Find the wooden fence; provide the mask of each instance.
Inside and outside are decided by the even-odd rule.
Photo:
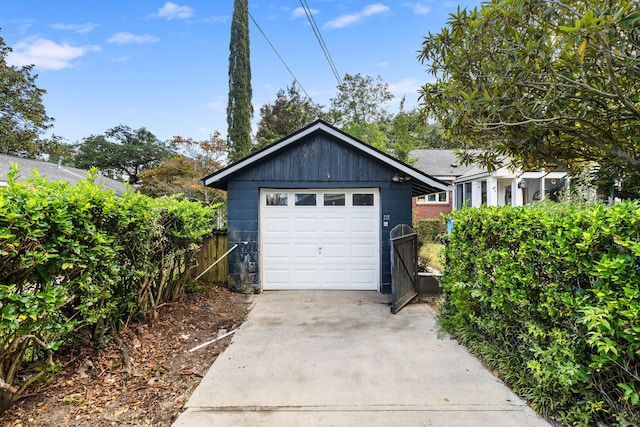
[[[191,270],[190,274],[193,279],[205,270],[227,251],[227,233],[224,231],[216,231],[212,236],[204,241],[198,254],[195,266]],[[221,261],[207,272],[199,279],[205,282],[222,283],[228,282],[228,267],[226,259]]]

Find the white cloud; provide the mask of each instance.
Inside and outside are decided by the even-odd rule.
[[[206,104],[207,109],[213,109],[211,110],[222,112],[220,111],[225,111],[226,107],[225,103],[223,101],[219,100],[215,100]]]
[[[365,6],[362,11],[348,14],[327,22],[323,27],[327,29],[341,28],[360,22],[366,18],[377,14],[386,12],[391,9],[387,6],[380,3],[376,3]]]
[[[55,24],[51,24],[51,28],[58,30],[65,30],[72,31],[77,33],[84,34],[89,32],[96,28],[98,24],[91,23],[79,24],[68,24],[59,23]]]
[[[431,8],[422,3],[418,2],[409,2],[404,5],[412,9],[414,14],[421,15],[425,15],[431,12]]]
[[[180,19],[184,19],[192,17],[194,14],[194,9],[188,6],[181,6],[175,3],[167,2],[164,6],[160,8],[157,12],[151,15],[153,17],[164,18],[168,20],[171,20],[175,18]]]
[[[158,42],[160,38],[150,35],[146,34],[142,35],[135,35],[131,33],[127,32],[119,32],[110,37],[106,42],[113,43],[121,44],[138,43],[151,43]]]
[[[7,56],[7,62],[12,65],[21,66],[33,64],[37,67],[46,70],[59,70],[74,67],[72,61],[85,55],[90,52],[96,52],[101,50],[100,46],[72,46],[66,43],[60,44],[47,39],[37,38],[30,38],[17,43],[13,48],[13,52],[10,52]]]
[[[305,9],[301,8],[303,7],[298,7],[292,11],[291,16],[292,19],[296,19],[301,17],[305,17],[306,15]],[[310,13],[313,15],[315,15],[319,13],[319,9],[309,9]]]
[[[222,23],[227,22],[228,18],[229,20],[228,16],[211,16],[206,18],[205,19],[204,17],[203,22],[208,23]]]
[[[427,82],[421,81],[413,77],[409,77],[393,83],[389,83],[389,89],[392,94],[397,98],[407,95],[415,95],[420,87]]]

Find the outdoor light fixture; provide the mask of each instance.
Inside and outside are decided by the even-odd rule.
[[[392,178],[392,181],[397,183],[401,183],[409,181],[411,178],[410,176],[406,174],[401,172],[397,172]]]

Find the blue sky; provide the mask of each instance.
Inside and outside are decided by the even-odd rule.
[[[38,86],[48,91],[43,100],[48,114],[55,118],[53,133],[72,143],[120,124],[136,128],[145,127],[163,141],[177,135],[203,140],[216,130],[226,136],[226,108],[228,89],[228,52],[233,0],[177,0],[173,1],[137,0],[98,0],[83,2],[75,0],[3,0],[0,22],[0,35],[13,50],[7,59],[11,65],[35,64]],[[396,97],[395,104],[405,95],[408,108],[417,105],[417,88],[431,78],[417,59],[422,40],[429,32],[438,32],[458,6],[472,7],[480,3],[475,0],[445,1],[426,0],[412,1],[306,0],[341,77],[346,73],[381,77]],[[250,12],[307,93],[320,105],[328,106],[335,95],[337,82],[301,7],[301,1],[249,0]],[[254,24],[250,21],[251,57],[255,132],[260,106],[274,101],[278,90],[290,85],[293,79]]]

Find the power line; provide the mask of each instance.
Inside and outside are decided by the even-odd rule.
[[[284,66],[293,78],[294,80],[294,84],[298,83],[298,85],[302,91],[312,104],[316,105],[313,100],[303,87],[300,82],[284,60],[278,51],[269,39],[250,12],[248,12],[249,16],[254,24],[258,29],[269,45],[280,60]]]
[[[311,11],[306,0],[300,0],[300,3],[304,11],[318,41],[322,50],[337,81],[341,86],[342,81],[334,62],[331,56],[313,16]]]

